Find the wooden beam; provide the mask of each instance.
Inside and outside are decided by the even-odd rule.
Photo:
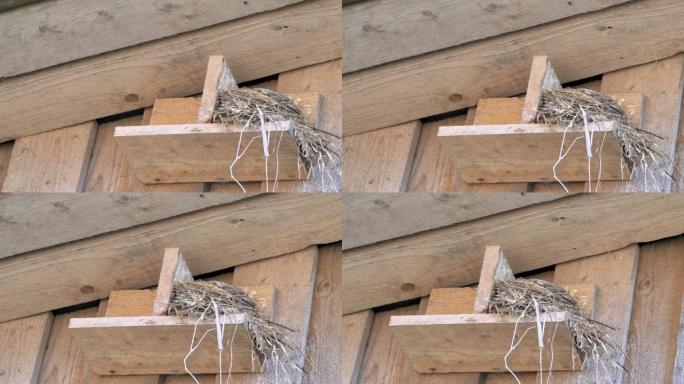
[[[199,93],[202,89],[208,53],[222,54],[231,59],[231,70],[239,83],[341,57],[341,8],[337,0],[319,0],[304,3],[262,14],[258,14],[191,32],[80,60],[76,62],[57,66],[9,79],[0,82],[0,142],[36,133],[72,125],[102,117],[151,106],[156,98],[188,96]],[[256,49],[265,41],[269,42],[268,49]]]
[[[494,291],[495,280],[511,280],[515,278],[506,258],[503,253],[500,246],[487,246],[484,253],[483,262],[477,290],[477,293],[473,308],[476,314],[487,313],[490,301]]]
[[[214,113],[218,97],[218,93],[219,89],[238,89],[237,83],[229,68],[227,63],[223,56],[219,55],[211,55],[209,59],[199,111],[197,117],[197,123],[212,123]]]
[[[97,123],[90,122],[79,125],[54,131],[21,138],[16,140],[2,188],[2,192],[79,192],[83,190],[86,175],[95,139]]]
[[[626,2],[626,0],[610,0],[606,1],[586,0],[573,1],[569,3],[560,3],[551,9],[544,0],[534,0],[514,3],[498,0],[483,4],[465,1],[456,3],[444,0],[435,0],[416,2],[404,2],[400,0],[389,0],[378,2],[362,2],[343,7],[344,26],[343,39],[345,56],[344,61],[344,72],[351,72],[385,63],[503,34],[570,17],[583,13],[596,11],[609,6]]]
[[[188,213],[211,207],[230,204],[242,199],[256,196],[253,194],[241,195],[188,193],[182,194],[157,194],[122,193],[116,194],[14,194],[0,195],[0,232],[5,235],[0,240],[0,258],[115,231]]]
[[[455,194],[433,193],[409,194],[397,193],[389,194],[362,194],[345,194],[342,198],[344,208],[343,223],[343,249],[349,249],[468,221],[520,208],[567,197],[562,195],[547,193],[523,194],[502,193],[484,194]]]
[[[542,99],[542,93],[544,89],[562,89],[561,82],[558,77],[549,60],[548,56],[543,55],[533,57],[526,95],[522,115],[522,123],[532,123],[536,122],[538,110]]]
[[[458,110],[476,105],[479,99],[490,97],[507,97],[523,93],[526,89],[531,58],[536,54],[544,54],[551,58],[559,76],[565,81],[575,81],[618,69],[666,58],[684,50],[684,41],[675,37],[684,32],[684,28],[679,21],[684,17],[684,4],[677,0],[645,0],[626,4],[455,47],[350,74],[343,78],[345,136],[394,125],[446,112]],[[521,54],[520,41],[525,41],[525,51]]]
[[[188,352],[189,342],[193,337],[196,319],[168,316],[142,316],[132,317],[75,318],[69,322],[69,327],[81,347],[87,362],[94,372],[99,375],[175,374],[185,373],[183,358]],[[232,372],[253,372],[260,370],[260,361],[254,360],[251,339],[247,331],[248,318],[244,315],[223,316],[218,322],[231,331],[231,355],[223,356],[225,365],[232,361]],[[188,361],[188,367],[195,373],[219,373],[218,352],[214,337],[205,342],[200,344]],[[212,320],[200,322],[196,331],[201,335],[208,330],[216,327],[216,323]]]
[[[680,382],[684,382],[684,295],[682,295],[682,302],[680,306],[679,332],[678,330],[675,364],[673,370],[673,379],[672,383],[675,384]]]
[[[629,178],[630,172],[623,159],[620,145],[614,132],[614,125],[610,122],[594,125],[595,138],[592,148],[592,158],[589,159],[585,145],[585,131],[581,128],[568,128],[557,125],[531,124],[487,125],[440,127],[438,135],[451,156],[462,179],[468,183],[544,182],[550,182],[554,180],[553,168],[559,157],[559,149],[564,148],[567,154],[556,168],[556,176],[563,181],[583,181],[588,179],[588,163],[591,159],[592,179],[599,177],[600,168],[600,180],[623,180]],[[576,140],[581,140],[577,145],[569,146]]]
[[[342,316],[342,336],[341,359],[341,384],[354,384],[358,383],[360,372],[364,358],[364,355],[370,334],[374,314],[372,310],[367,310],[350,314]]]
[[[85,4],[75,0],[56,2],[43,2],[7,13],[0,14],[0,45],[4,47],[4,64],[0,72],[0,78],[13,76],[151,41],[172,36],[255,14],[269,11],[300,2],[302,0],[270,0],[251,3],[238,2],[227,4],[219,0],[200,3],[172,0],[162,4],[147,3],[132,7],[125,1],[96,0]],[[32,41],[32,50],[25,50],[23,42]]]
[[[420,132],[421,125],[419,120],[349,137],[344,139],[343,153],[344,167],[343,190],[351,192],[404,192],[407,186]]]
[[[51,312],[0,323],[0,338],[3,342],[0,351],[0,378],[9,383],[22,383],[37,384],[46,346],[52,325],[53,316]]]
[[[180,247],[192,271],[198,275],[296,251],[314,244],[326,244],[341,240],[341,206],[338,196],[331,194],[271,194],[245,199],[230,205],[212,208],[165,220],[73,242],[0,260],[0,292],[7,293],[0,298],[0,306],[6,308],[0,316],[0,321],[8,320],[107,297],[112,290],[144,288],[156,284],[161,264],[159,249],[172,246]],[[264,241],[263,233],[268,233],[268,241]],[[34,281],[41,281],[40,287],[35,285]]]
[[[605,194],[601,195],[578,195],[464,223],[345,251],[343,258],[343,314],[427,295],[433,287],[464,286],[478,281],[482,259],[482,246],[498,242],[505,250],[513,272],[527,271],[613,250],[635,243],[652,241],[684,233],[684,207],[684,197],[677,194]]]
[[[434,315],[392,316],[390,320],[390,328],[394,337],[405,352],[414,369],[422,373],[468,372],[506,372],[503,356],[509,351],[512,337],[516,323],[516,318],[490,314],[470,314],[468,315]],[[582,364],[574,350],[574,346],[567,323],[567,314],[563,313],[542,314],[544,325],[555,331],[543,333],[544,345],[554,347],[542,349],[544,361],[549,361],[553,352],[554,371],[579,370]],[[536,330],[523,337],[515,350],[508,358],[508,364],[512,370],[522,372],[535,371],[539,369],[539,350]],[[518,324],[522,329],[536,328],[536,320],[521,320]]]
[[[190,282],[194,281],[192,273],[189,268],[187,263],[181,253],[179,248],[166,248],[164,252],[161,271],[157,287],[155,300],[152,309],[152,315],[157,316],[162,316],[167,314],[168,309],[173,292],[175,282]]]

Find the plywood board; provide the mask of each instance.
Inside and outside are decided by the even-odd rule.
[[[343,84],[345,136],[402,123],[451,111],[455,111],[476,105],[478,100],[489,97],[507,97],[523,93],[526,88],[532,56],[536,54],[549,55],[559,76],[565,82],[583,79],[618,69],[666,58],[684,50],[684,41],[677,38],[684,30],[679,20],[684,16],[684,4],[676,0],[648,0],[628,3],[606,9],[431,53],[349,74],[344,77]],[[520,48],[521,41],[526,47],[522,55]]]
[[[508,353],[516,324],[516,318],[489,314],[473,314],[469,315],[437,315],[393,316],[390,320],[390,328],[394,337],[408,356],[409,360],[417,371],[422,373],[439,372],[497,372],[506,371],[504,356]],[[554,364],[554,370],[580,370],[581,362],[576,354],[564,313],[542,315],[543,321],[549,332],[544,332],[544,345],[554,347],[543,349],[543,360],[549,361],[553,348]],[[536,331],[531,331],[522,338],[514,352],[510,354],[507,361],[510,368],[515,371],[535,371],[539,369],[539,351]],[[535,321],[521,320],[518,324],[520,330],[537,327]]]
[[[93,372],[100,375],[173,374],[185,372],[183,359],[187,354],[197,321],[193,319],[168,316],[141,316],[131,317],[76,318],[70,320],[69,327],[81,347],[83,355]],[[232,354],[223,355],[224,364],[232,364],[233,372],[252,372],[261,368],[258,360],[253,360],[252,342],[247,331],[248,318],[244,315],[223,316],[218,323],[227,330],[226,336],[230,335],[230,348]],[[219,356],[215,337],[211,337],[201,343],[188,360],[188,367],[195,373],[217,373],[219,369]],[[200,335],[216,327],[215,321],[203,321],[196,327]]]
[[[0,292],[7,293],[0,298],[0,306],[6,309],[0,315],[0,321],[8,320],[107,297],[112,290],[145,288],[156,284],[161,264],[161,250],[166,247],[180,247],[194,274],[202,274],[288,253],[316,244],[324,244],[341,241],[341,206],[338,195],[330,194],[270,194],[243,200],[226,206],[210,208],[178,217],[73,242],[0,260]],[[268,233],[268,241],[264,241],[263,233]],[[35,281],[42,281],[37,287]]]
[[[484,246],[497,242],[505,249],[510,264],[514,272],[528,271],[620,248],[634,243],[651,241],[681,234],[684,230],[684,214],[679,207],[684,207],[684,197],[679,194],[593,194],[574,196],[452,226],[425,232],[393,240],[345,251],[343,258],[343,314],[423,296],[435,287],[462,286],[478,282]]]
[[[0,82],[0,120],[4,122],[0,130],[0,142],[15,138],[46,131],[149,106],[158,98],[187,96],[199,93],[202,88],[208,54],[222,54],[230,59],[231,70],[239,82],[251,80],[341,57],[341,7],[337,0],[318,0],[251,16],[121,50],[106,53]],[[254,49],[267,42],[267,49]]]

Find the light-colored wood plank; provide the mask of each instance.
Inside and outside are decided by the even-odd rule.
[[[680,272],[684,270],[684,239],[674,238],[640,246],[638,270],[629,330],[629,341],[626,348],[626,357],[629,371],[624,373],[623,382],[631,383],[639,381],[647,381],[655,383],[673,383],[675,360],[677,349],[677,336],[680,330],[682,297],[684,290],[684,282]]]
[[[341,321],[342,317],[341,308],[341,242],[319,248],[319,253],[315,285],[306,351],[307,351],[307,359],[311,372],[304,377],[303,383],[334,383],[339,381],[341,376],[340,356],[341,352]]]
[[[199,194],[195,193],[152,195],[154,194],[122,193],[116,194],[14,194],[0,195],[0,238],[0,258],[20,253],[90,237],[168,218],[215,206],[229,204],[255,195]]]
[[[175,36],[61,65],[0,82],[0,141],[46,131],[152,105],[156,98],[181,97],[199,93],[202,88],[208,54],[222,54],[230,59],[231,70],[238,81],[242,82],[341,57],[341,7],[338,0],[321,0],[308,2]],[[267,40],[268,48],[254,49],[262,45]]]
[[[401,347],[415,370],[422,373],[475,372],[506,372],[505,362],[501,357],[508,353],[517,318],[491,314],[469,314],[467,315],[430,315],[392,316],[390,320],[390,329],[395,340]],[[554,371],[575,370],[581,369],[581,362],[576,354],[567,323],[567,313],[553,313],[540,316],[545,325],[555,331],[543,333],[544,346],[551,346],[542,350],[544,361],[549,361],[553,352]],[[521,340],[515,350],[508,358],[508,365],[514,371],[527,372],[539,370],[539,343],[535,330]],[[536,328],[536,320],[522,320],[517,323],[522,329]]]
[[[261,285],[266,284],[274,286],[277,291],[277,297],[274,310],[275,316],[274,321],[295,331],[290,336],[291,340],[302,352],[306,353],[306,349],[315,285],[317,265],[319,256],[317,247],[310,247],[300,251],[267,260],[241,265],[235,268],[233,280],[234,285]],[[274,379],[265,374],[258,375],[250,374],[232,376],[235,384],[272,383]],[[300,383],[303,379],[300,373],[288,370],[292,383]],[[303,357],[294,357],[295,362],[303,366],[305,362]],[[281,370],[280,375],[284,374]]]
[[[387,194],[356,193],[342,195],[344,209],[343,220],[343,249],[349,249],[463,222],[565,197],[560,195],[539,193],[531,194],[519,194],[503,193],[482,195],[478,194],[463,194],[429,193],[413,194],[397,193]]]
[[[474,306],[474,313],[487,313],[491,298],[494,292],[494,285],[496,280],[511,280],[515,278],[506,258],[504,255],[500,246],[487,246],[485,249],[481,271]]]
[[[668,57],[684,50],[684,41],[676,38],[684,29],[679,21],[684,15],[684,4],[677,0],[649,0],[628,3],[603,10],[534,27],[461,46],[455,47],[346,75],[343,79],[343,87],[345,136],[477,105],[479,99],[490,97],[508,97],[525,92],[532,55],[546,54],[553,62],[559,77],[564,82],[579,80],[603,73]],[[521,55],[520,45],[524,40],[526,49]]]
[[[559,3],[552,7],[542,0],[514,1],[497,0],[484,3],[465,1],[435,0],[416,2],[406,2],[399,0],[362,2],[344,7],[344,72],[350,72],[393,61],[511,32],[588,12],[596,11],[609,6],[626,2],[626,0],[583,0]]]
[[[71,318],[93,317],[97,312],[97,307],[84,309],[57,315],[53,318],[52,329],[47,344],[46,350],[41,369],[39,383],[44,384],[52,383],[57,384],[65,383],[76,384],[87,384],[83,379],[86,368],[80,348],[75,342],[68,330],[68,324]]]
[[[554,180],[553,168],[558,159],[559,149],[563,146],[566,150],[567,156],[557,166],[556,175],[560,180],[573,181],[587,180],[588,159],[587,150],[582,141],[570,149],[569,145],[577,138],[584,140],[585,132],[580,128],[567,128],[556,125],[531,124],[509,124],[505,125],[483,125],[439,127],[438,135],[450,153],[463,180],[468,183],[546,182]],[[617,138],[612,132],[614,128],[612,123],[595,125],[596,138],[592,148],[591,169],[593,169],[592,180],[599,177],[598,169],[601,169],[600,180],[621,180],[629,178],[629,171],[625,165]]]
[[[416,121],[352,136],[345,137],[343,148],[343,190],[350,192],[402,192],[406,190],[420,132],[420,121]]]
[[[532,123],[536,122],[538,110],[542,97],[542,91],[545,89],[558,89],[562,88],[561,83],[553,68],[548,56],[542,55],[540,56],[534,56],[532,61],[530,74],[521,120],[524,123]]]
[[[198,275],[295,251],[314,244],[324,244],[341,241],[341,206],[338,195],[330,194],[270,194],[242,200],[227,206],[210,208],[178,217],[73,242],[0,260],[0,306],[5,309],[0,315],[3,321],[107,297],[112,290],[144,288],[156,284],[161,264],[161,250],[165,247],[180,247],[193,273]],[[264,241],[263,233],[268,233],[269,241]]]
[[[673,372],[673,379],[672,383],[676,384],[684,382],[684,293],[682,296],[681,310],[679,322],[679,329],[677,339],[677,343],[675,361]]]
[[[88,122],[80,125],[18,139],[14,142],[14,147],[2,188],[3,192],[82,192],[96,134],[96,122]]]
[[[202,96],[196,122],[199,123],[212,123],[213,117],[217,101],[219,89],[237,89],[238,87],[235,79],[230,70],[226,61],[222,55],[213,55],[209,57]]]
[[[265,12],[300,2],[302,0],[271,0],[255,2],[232,2],[228,4],[220,0],[212,0],[208,2],[171,0],[163,3],[140,3],[127,0],[81,2],[77,0],[65,0],[56,2],[43,2],[7,13],[0,14],[0,45],[4,47],[4,62],[0,72],[0,77],[10,77],[63,63],[191,31],[258,13]],[[31,42],[32,49],[25,50],[25,42]]]
[[[159,280],[156,291],[156,295],[151,314],[155,316],[159,316],[166,315],[173,292],[174,286],[176,282],[190,282],[194,281],[193,276],[179,248],[165,248]]]
[[[192,340],[197,320],[188,318],[167,316],[144,316],[140,317],[116,317],[72,318],[69,323],[69,328],[80,346],[85,359],[92,371],[99,375],[177,374],[185,372],[183,359],[188,352],[188,340]],[[224,357],[224,364],[232,363],[233,372],[253,372],[260,369],[259,360],[253,361],[252,343],[248,332],[246,315],[237,314],[220,318],[218,323],[231,331],[231,354]],[[187,362],[192,372],[203,373],[219,373],[219,356],[213,338],[199,344]],[[198,323],[197,331],[200,335],[217,326],[213,320]]]
[[[372,326],[374,313],[371,309],[359,312],[345,315],[342,316],[341,349],[341,378],[340,383],[345,384],[354,384],[358,383],[360,372],[364,358],[364,353],[366,349]]]
[[[479,275],[484,246],[497,242],[504,248],[513,271],[518,273],[605,252],[639,242],[647,242],[681,234],[684,230],[684,207],[684,197],[679,194],[594,194],[574,196],[452,226],[421,233],[406,237],[345,251],[343,258],[343,314],[423,296],[435,287],[462,286],[475,283]]]
[[[0,145],[0,184],[1,186],[4,182],[7,171],[8,166],[11,158],[14,142],[6,142],[1,144]]]
[[[508,98],[491,98],[479,100],[477,106],[473,123],[475,125],[515,124],[520,123],[523,107],[525,102],[525,98],[513,97]]]
[[[197,123],[197,116],[200,105],[200,99],[195,97],[189,97],[185,98],[165,98],[155,100],[153,108],[151,110],[151,114],[149,122],[150,125],[192,124]]]
[[[675,150],[682,104],[682,91],[684,87],[684,53],[667,59],[605,74],[602,81],[601,91],[605,93],[615,93],[638,92],[643,94],[645,98],[645,103],[642,115],[643,121],[643,129],[666,139],[659,144],[670,158],[675,159],[676,154]],[[627,183],[601,183],[600,192],[653,192],[657,191],[668,192],[672,190],[672,181],[667,179],[659,180],[658,185],[648,189],[644,189],[644,178],[638,175]]]
[[[406,375],[405,369],[406,361],[406,356],[394,339],[390,331],[389,322],[391,316],[406,315],[410,315],[418,313],[418,305],[412,305],[387,311],[379,312],[375,314],[371,331],[364,356],[362,369],[360,376],[359,383],[391,384],[398,383],[403,383]]]
[[[156,291],[149,289],[141,290],[126,290],[112,291],[110,296],[107,302],[105,316],[110,317],[141,316],[148,316],[152,314],[152,310],[156,299]]]
[[[0,323],[0,359],[0,376],[6,383],[23,383],[34,384],[38,382],[40,370],[53,319],[53,314],[49,312],[37,315]]]

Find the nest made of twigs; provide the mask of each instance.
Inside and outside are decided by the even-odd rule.
[[[289,97],[274,91],[262,88],[240,88],[236,89],[219,89],[217,102],[213,118],[215,123],[248,125],[258,127],[261,123],[261,115],[264,123],[288,121],[292,122],[291,133],[298,148],[299,156],[309,171],[309,181],[312,191],[329,192],[336,192],[340,190],[341,176],[341,142],[340,138],[314,127],[307,123],[301,111]]]
[[[262,317],[256,304],[243,290],[228,284],[217,281],[203,281],[199,280],[191,282],[175,282],[167,315],[180,316],[195,318],[214,319],[216,315],[213,309],[216,302],[221,316],[225,315],[246,314],[249,320],[247,326],[250,338],[261,362],[271,361],[281,365],[274,368],[287,370],[291,368],[297,371],[303,372],[304,368],[299,362],[303,354],[290,338],[293,330]]]
[[[616,127],[614,132],[620,145],[622,154],[633,174],[637,169],[644,173],[643,177],[654,181],[656,186],[661,185],[661,179],[674,180],[673,171],[674,163],[671,156],[664,150],[660,143],[664,138],[643,130],[631,123],[622,107],[614,100],[608,96],[596,91],[585,89],[562,88],[564,89],[543,89],[536,122],[546,124],[554,124],[582,128],[587,124],[614,121]]]
[[[568,325],[573,342],[580,356],[584,359],[589,356],[605,359],[610,365],[625,369],[618,357],[624,354],[620,347],[614,342],[607,331],[613,329],[605,324],[593,320],[581,313],[579,305],[573,296],[565,289],[553,283],[537,279],[509,279],[495,281],[493,294],[488,307],[488,312],[518,317],[528,320],[536,318],[536,312],[534,302],[538,303],[540,314],[564,312],[568,314]]]

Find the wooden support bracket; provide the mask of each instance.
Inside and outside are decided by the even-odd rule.
[[[203,92],[198,107],[195,100],[173,99],[174,103],[167,103],[181,108],[177,121],[172,122],[166,121],[160,126],[153,118],[148,126],[116,126],[114,136],[116,141],[131,164],[136,177],[144,184],[198,182],[222,182],[233,181],[233,176],[239,181],[266,181],[266,164],[268,164],[268,180],[274,180],[277,169],[278,180],[305,180],[309,173],[299,159],[298,148],[290,132],[291,122],[267,123],[263,128],[269,142],[268,146],[263,145],[262,127],[245,129],[242,125],[212,124],[219,89],[237,88],[237,84],[223,56],[210,56]],[[317,127],[319,123],[320,97],[318,93],[287,94],[303,113],[309,124]],[[240,159],[234,164],[232,177],[229,169],[238,152],[239,147],[242,154]],[[196,118],[189,119],[184,114],[187,108],[194,111]],[[268,159],[264,153],[264,147],[268,148]],[[254,142],[247,146],[254,137]]]
[[[535,123],[543,89],[558,89],[562,86],[547,56],[535,56],[532,63],[526,98],[521,102],[518,98],[498,99],[482,99],[478,104],[473,126],[446,126],[438,128],[438,138],[453,161],[463,181],[469,183],[554,182],[553,168],[559,157],[561,146],[568,152],[556,168],[556,176],[563,181],[587,181],[590,166],[593,180],[629,180],[630,171],[623,157],[616,135],[612,133],[614,126],[611,122],[595,125],[590,159],[585,144],[585,131],[581,129]],[[641,127],[643,99],[641,94],[610,95],[626,112],[632,123]]]
[[[390,320],[390,329],[395,340],[406,354],[410,363],[417,372],[424,373],[469,372],[506,372],[504,357],[508,352],[517,322],[517,340],[528,327],[528,332],[508,359],[508,364],[515,372],[539,371],[539,351],[536,320],[519,320],[513,317],[485,313],[492,295],[495,279],[514,279],[512,271],[499,246],[487,246],[485,253],[480,281],[478,288],[440,288],[432,290],[425,315],[407,316],[393,316]],[[540,318],[545,323],[544,346],[541,350],[543,361],[549,362],[553,351],[553,370],[580,370],[582,363],[574,347],[568,326],[568,313],[547,313]],[[584,314],[593,316],[597,291],[594,285],[563,285],[574,296]]]
[[[211,374],[219,372],[219,359],[218,346],[214,330],[218,324],[213,320],[198,322],[194,319],[166,315],[175,282],[184,281],[193,281],[192,273],[178,248],[169,248],[165,250],[158,286],[155,293],[148,290],[112,292],[105,317],[71,319],[69,328],[79,344],[86,361],[97,375],[117,375],[180,374],[185,372],[184,361],[194,334],[196,340],[209,330],[208,335],[188,360],[188,365],[194,374]],[[217,322],[230,336],[224,336],[224,345],[231,339],[233,345],[227,346],[233,353],[223,353],[223,365],[229,364],[232,358],[232,372],[260,372],[261,363],[253,352],[252,342],[247,330],[250,317],[244,313],[223,317]],[[256,303],[262,317],[272,320],[273,314],[274,290],[272,286],[241,287]]]

